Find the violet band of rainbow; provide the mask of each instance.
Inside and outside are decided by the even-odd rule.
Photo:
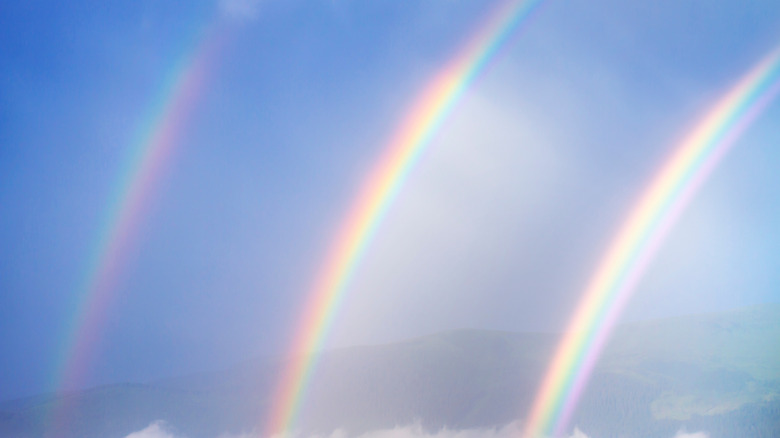
[[[565,433],[578,402],[584,391],[593,370],[624,308],[649,264],[671,229],[703,184],[744,132],[765,110],[780,92],[780,47],[770,53],[738,81],[690,131],[674,150],[671,156],[654,177],[614,239],[592,278],[558,347],[530,410],[524,430],[524,437],[560,436]]]
[[[502,2],[456,56],[434,78],[415,101],[385,148],[383,154],[362,187],[325,258],[324,265],[312,287],[290,348],[291,363],[282,373],[265,420],[266,437],[288,432],[294,425],[316,361],[316,354],[321,348],[356,268],[379,225],[419,158],[465,91],[521,24],[527,21],[542,0],[510,0]]]

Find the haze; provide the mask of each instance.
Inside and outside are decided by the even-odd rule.
[[[0,9],[0,362],[0,398],[5,400],[54,390],[73,314],[83,298],[81,287],[131,153],[159,104],[168,79],[196,47],[200,32],[219,21],[227,28],[224,45],[210,61],[202,90],[192,102],[173,156],[157,181],[121,268],[86,377],[75,389],[112,382],[137,382],[227,367],[251,357],[276,355],[286,348],[303,301],[348,206],[409,106],[437,70],[461,49],[496,2],[436,0],[416,1],[144,1],[119,6],[100,2],[18,2]],[[780,42],[780,6],[777,2],[699,1],[634,2],[578,0],[546,3],[469,88],[412,172],[361,261],[327,341],[327,347],[380,343],[459,328],[517,331],[563,331],[589,277],[636,198],[682,136],[733,82]],[[721,310],[779,301],[777,255],[780,251],[777,155],[779,105],[774,104],[747,132],[682,217],[641,284],[624,317],[628,321]]]

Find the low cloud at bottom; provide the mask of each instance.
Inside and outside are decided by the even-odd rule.
[[[423,429],[419,424],[415,424],[402,427],[398,426],[391,429],[381,429],[353,436],[348,434],[341,429],[336,430],[328,435],[316,435],[302,436],[291,434],[274,438],[516,438],[522,435],[522,427],[520,422],[513,422],[500,428],[466,429],[461,430],[443,429],[436,432],[430,432]],[[162,421],[157,421],[142,430],[130,434],[125,438],[188,438],[177,434]],[[689,433],[685,431],[680,431],[672,438],[709,438],[708,434],[704,432]],[[214,438],[261,438],[261,434],[250,433],[235,434],[225,433]],[[583,433],[579,428],[575,428],[573,432],[566,438],[600,438]],[[642,435],[638,432],[637,437]]]

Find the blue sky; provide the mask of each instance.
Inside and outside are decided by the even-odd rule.
[[[191,50],[198,35],[216,21],[227,23],[230,35],[185,126],[176,155],[158,184],[121,277],[87,385],[118,381],[139,381],[225,366],[245,358],[281,351],[331,237],[360,183],[417,92],[467,40],[496,2],[464,0],[382,1],[143,1],[118,5],[101,2],[21,2],[0,7],[0,389],[3,399],[51,390],[61,344],[92,249],[131,145],[175,65]],[[467,92],[410,177],[363,260],[336,321],[329,345],[380,342],[453,328],[472,327],[512,330],[562,330],[591,271],[640,190],[690,126],[739,76],[780,43],[780,6],[776,2],[700,1],[627,2],[578,0],[545,4]],[[776,171],[780,108],[776,102],[742,139],[684,215],[642,283],[626,314],[627,320],[718,310],[779,300],[777,271],[780,173]]]

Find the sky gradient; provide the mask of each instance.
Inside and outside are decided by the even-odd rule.
[[[435,73],[462,47],[495,3],[474,1],[207,1],[181,2],[144,0],[119,7],[86,1],[76,5],[37,1],[0,8],[0,292],[0,400],[54,390],[57,360],[93,249],[135,139],[169,77],[203,31],[219,22],[228,36],[179,135],[176,155],[156,182],[119,275],[84,385],[121,381],[140,381],[227,366],[248,357],[283,352],[314,276],[350,203],[410,105]],[[562,330],[609,241],[649,179],[685,133],[738,76],[780,43],[780,6],[774,2],[692,1],[629,5],[616,0],[547,3],[463,96],[400,192],[360,263],[326,345],[382,342],[442,330],[467,327],[513,330]],[[779,300],[777,258],[780,248],[777,172],[780,106],[773,104],[744,136],[681,218],[644,278],[624,317],[631,319],[701,312]]]

